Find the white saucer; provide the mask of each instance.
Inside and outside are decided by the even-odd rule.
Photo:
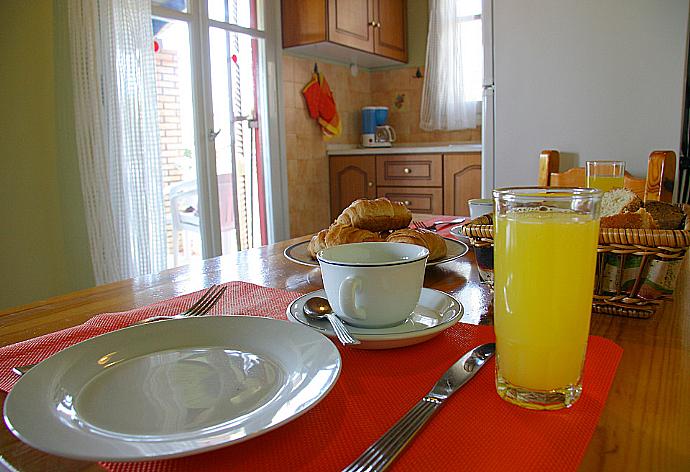
[[[360,340],[361,344],[351,346],[362,349],[387,349],[407,346],[420,343],[430,339],[457,322],[463,315],[463,307],[455,298],[443,292],[432,289],[422,288],[419,302],[412,314],[402,323],[393,327],[374,329],[348,326],[351,333]],[[315,321],[306,318],[303,312],[303,308],[306,301],[313,297],[327,298],[325,290],[321,289],[302,296],[291,303],[287,309],[288,320],[308,326],[336,340],[337,338],[327,319]]]
[[[284,256],[288,259],[296,263],[310,266],[319,267],[318,261],[312,258],[308,251],[308,247],[310,240],[306,240],[292,245],[288,247],[284,250]],[[447,250],[446,256],[440,259],[433,261],[427,261],[426,267],[439,265],[459,258],[463,256],[468,252],[469,248],[464,242],[444,237]]]

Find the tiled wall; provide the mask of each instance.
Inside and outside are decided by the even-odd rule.
[[[399,143],[436,142],[480,142],[480,129],[446,132],[424,132],[419,127],[419,111],[423,81],[414,77],[417,68],[408,68],[371,72],[360,70],[356,77],[352,76],[348,66],[329,64],[317,61],[319,70],[325,77],[332,89],[342,124],[342,135],[327,141],[323,140],[317,124],[308,114],[305,101],[301,93],[303,86],[310,80],[315,61],[283,53],[283,86],[287,143],[288,185],[291,236],[295,237],[313,233],[331,224],[329,212],[329,180],[326,144],[357,144],[360,139],[360,108],[370,105],[389,106],[389,123],[396,128]]]
[[[283,54],[283,88],[285,108],[285,120],[287,144],[288,184],[291,236],[294,237],[312,233],[330,224],[329,206],[328,165],[325,146],[329,143],[356,143],[359,138],[358,129],[358,110],[369,103],[370,95],[370,87],[369,74],[363,73],[353,78],[346,66],[318,63],[319,72],[323,73],[333,92],[342,124],[342,135],[324,142],[318,124],[309,116],[301,90],[311,77],[315,61]]]
[[[436,131],[430,132],[422,130],[419,126],[420,110],[423,85],[423,78],[416,78],[416,67],[370,72],[371,92],[371,105],[388,106],[389,110],[389,122],[396,129],[398,143],[449,142],[447,143],[480,142],[481,138],[480,128],[456,131]]]

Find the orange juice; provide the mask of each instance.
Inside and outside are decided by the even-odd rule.
[[[611,190],[615,188],[624,188],[624,177],[622,176],[617,177],[611,176],[591,175],[587,177],[587,187],[592,188],[600,189],[604,192]]]
[[[588,336],[594,283],[599,224],[599,220],[591,215],[557,211],[511,211],[497,217],[494,238],[494,281],[495,293],[494,320],[497,343],[498,376],[513,386],[530,390],[550,391],[566,389],[579,385]]]

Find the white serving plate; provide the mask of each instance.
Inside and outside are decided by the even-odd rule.
[[[170,320],[131,327],[105,334],[67,348],[35,366],[21,378],[8,395],[4,408],[5,423],[17,437],[34,448],[59,456],[92,461],[128,461],[177,457],[214,449],[255,437],[290,421],[316,405],[332,388],[341,371],[341,360],[337,349],[329,339],[301,325],[268,318],[241,316],[207,316],[194,318]]]
[[[312,258],[308,250],[309,240],[291,245],[284,250],[284,256],[288,259],[296,263],[310,266],[319,267],[319,262]],[[427,267],[434,266],[454,260],[463,256],[468,252],[468,247],[464,242],[444,237],[448,254],[443,258],[435,261],[427,261]]]

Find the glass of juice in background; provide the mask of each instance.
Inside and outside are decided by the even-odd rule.
[[[597,252],[601,190],[588,188],[508,188],[494,190],[496,209],[494,228],[494,324],[497,348],[496,386],[498,394],[507,401],[531,409],[558,409],[571,406],[580,396],[582,389],[582,372],[589,331]]]
[[[624,188],[624,183],[625,161],[586,161],[586,187],[599,189],[605,192],[615,188]]]

